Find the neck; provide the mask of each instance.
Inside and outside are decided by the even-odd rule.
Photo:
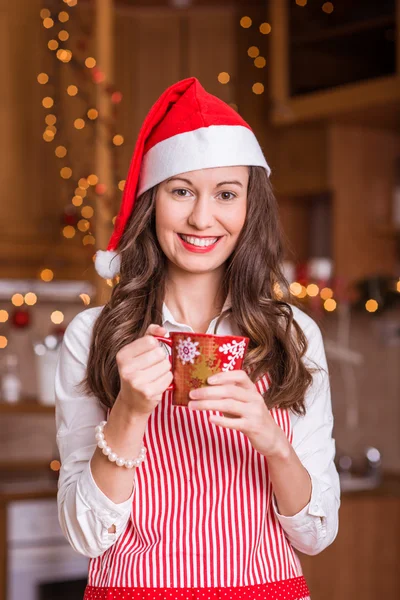
[[[206,331],[211,320],[221,312],[225,299],[222,288],[222,279],[223,273],[222,269],[210,272],[200,274],[177,271],[171,266],[168,271],[165,296],[164,300],[169,309],[172,313],[177,321],[187,324],[195,331],[199,332]]]

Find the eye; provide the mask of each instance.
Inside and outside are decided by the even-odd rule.
[[[172,193],[177,195],[177,196],[182,198],[189,197],[189,196],[185,194],[190,194],[189,190],[188,190],[184,188],[179,188],[174,190],[173,191]],[[183,192],[183,194],[180,193]]]
[[[230,200],[237,197],[236,196],[236,195],[231,192],[225,191],[224,191],[220,193],[220,197],[221,196],[223,200]]]

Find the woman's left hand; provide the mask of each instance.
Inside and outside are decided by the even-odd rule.
[[[241,370],[222,372],[208,379],[209,386],[190,391],[189,408],[193,410],[212,410],[221,412],[225,415],[210,415],[210,422],[225,428],[235,429],[244,433],[248,438],[255,450],[267,457],[281,454],[287,451],[289,442],[283,430],[279,427],[271,416],[263,398],[245,371]]]

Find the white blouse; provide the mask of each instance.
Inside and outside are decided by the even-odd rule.
[[[103,306],[87,309],[76,315],[66,329],[58,361],[55,379],[57,440],[61,462],[61,467],[58,486],[58,505],[60,526],[75,551],[93,558],[99,556],[112,546],[127,526],[130,514],[135,487],[130,498],[117,505],[101,491],[93,479],[90,467],[90,460],[96,448],[94,437],[94,427],[106,417],[106,411],[95,397],[79,393],[76,387],[84,378],[94,322],[102,310]],[[295,318],[308,340],[308,350],[304,361],[311,366],[317,365],[323,369],[314,375],[313,383],[306,395],[306,416],[300,416],[290,413],[293,435],[293,448],[310,475],[312,483],[312,492],[309,504],[294,516],[284,516],[279,514],[273,500],[273,509],[287,537],[295,549],[310,555],[319,553],[335,540],[338,529],[338,512],[340,504],[340,487],[338,474],[334,463],[335,443],[332,437],[333,422],[328,371],[322,337],[319,327],[309,316],[296,307],[292,306]],[[190,326],[177,322],[164,303],[163,308],[163,326],[169,331],[194,332]],[[218,335],[240,334],[229,317],[223,319],[218,328]],[[217,317],[210,322],[207,333],[213,333]],[[111,525],[115,525],[115,533],[107,533]]]

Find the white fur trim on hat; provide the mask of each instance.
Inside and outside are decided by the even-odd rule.
[[[143,158],[138,188],[137,196],[154,186],[169,178],[182,173],[201,169],[232,166],[261,166],[265,168],[269,177],[271,171],[256,137],[250,129],[240,125],[215,125],[199,128],[195,130],[178,134],[160,142],[150,149]]]
[[[118,252],[114,251],[107,251],[97,250],[95,258],[95,268],[97,272],[102,278],[107,279],[112,279],[118,275],[120,271],[121,261]]]

